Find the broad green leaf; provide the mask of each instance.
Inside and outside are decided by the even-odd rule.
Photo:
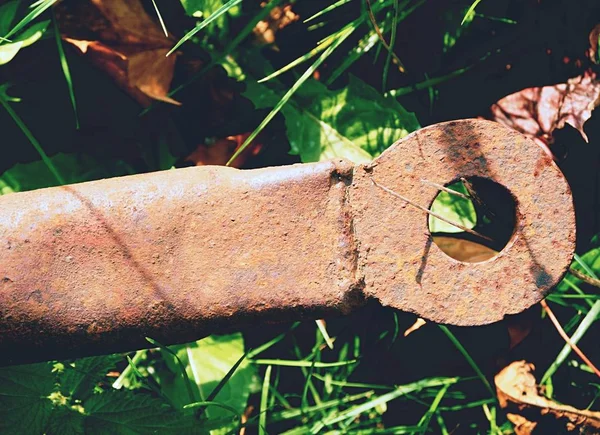
[[[44,22],[37,23],[33,25],[12,40],[13,42],[0,45],[0,65],[6,64],[12,60],[21,49],[31,45],[35,42],[40,39],[43,34],[48,27],[49,21],[42,21]]]
[[[12,43],[5,43],[0,46],[0,65],[4,65],[12,60],[23,46],[23,42],[16,42]]]
[[[229,335],[211,336],[190,344],[170,347],[185,365],[189,379],[195,383],[194,387],[196,394],[202,401],[206,399],[244,353],[244,347],[243,336],[239,333]],[[257,368],[244,359],[238,368],[216,396],[214,401],[234,409],[239,415],[243,414],[250,394],[259,390],[260,386],[257,377]],[[182,407],[189,404],[183,377],[177,374],[179,370],[172,356],[162,353],[171,373],[162,372],[158,373],[162,391],[178,406]],[[231,411],[222,407],[213,406],[205,409],[203,416],[208,417],[210,421],[222,418],[231,418]]]
[[[47,363],[1,368],[0,373],[0,434],[18,434],[43,433],[50,417],[53,407],[52,401],[48,398],[55,388],[55,377],[52,371],[52,365]]]
[[[82,400],[92,395],[95,387],[117,363],[122,360],[122,356],[116,355],[101,356],[85,358],[77,360],[70,364],[64,363],[64,369],[59,378],[60,386],[60,391],[66,396]]]
[[[75,183],[97,179],[126,175],[130,172],[125,164],[119,161],[101,162],[89,156],[65,154],[59,153],[49,159],[64,178],[66,183]],[[44,162],[39,161],[16,165],[0,176],[0,188],[3,193],[8,188],[16,192],[36,189],[58,185],[57,181]]]
[[[384,98],[380,93],[357,78],[351,76],[348,86],[340,90],[332,91],[319,82],[310,79],[298,91],[292,104],[285,105],[282,110],[286,123],[287,132],[292,154],[300,155],[304,162],[323,160],[336,157],[343,157],[358,163],[369,161],[399,139],[420,127],[414,114],[407,111],[395,100]],[[245,96],[252,100],[257,108],[265,108],[275,104],[278,99],[277,94],[266,87],[249,81]]]
[[[25,30],[12,40],[15,42],[23,42],[22,48],[24,48],[31,45],[41,38],[44,33],[48,27],[50,20],[47,20],[34,24]]]
[[[22,19],[7,33],[3,36],[8,39],[12,38],[13,36],[17,34],[39,16],[47,10],[54,4],[59,0],[42,0],[37,2],[34,8]]]
[[[19,4],[19,0],[12,0],[0,6],[0,36],[3,36],[9,32],[11,25],[15,18]]]
[[[34,398],[47,397],[55,390],[55,375],[52,373],[53,365],[49,363],[34,364],[0,368],[0,396],[5,397],[29,397]]]
[[[477,219],[476,212],[472,201],[452,194],[444,191],[441,191],[432,204],[430,210],[446,218],[451,221],[471,229],[475,227]],[[456,233],[463,232],[463,230],[448,223],[429,215],[429,228],[431,233]],[[448,186],[448,188],[468,196],[468,192],[462,183],[458,182]]]
[[[153,433],[203,433],[199,430],[194,430],[194,420],[174,410],[169,406],[147,394],[137,394],[127,390],[112,390],[99,394],[95,394],[85,401],[84,405],[86,417],[84,422],[85,434],[124,434],[122,435]]]
[[[7,397],[0,394],[0,433],[20,435],[25,434],[40,434],[44,433],[53,409],[53,404],[48,398],[38,397]]]
[[[56,407],[52,413],[48,424],[47,433],[53,435],[84,435],[84,422],[85,416],[80,412],[62,406],[60,407]]]

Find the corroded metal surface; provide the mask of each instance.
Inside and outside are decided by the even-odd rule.
[[[573,254],[575,233],[573,208],[569,187],[557,168],[531,140],[496,123],[467,120],[430,126],[398,142],[371,164],[354,167],[344,160],[247,171],[218,167],[192,168],[99,181],[4,196],[0,198],[0,363],[5,363],[97,354],[146,347],[145,335],[168,344],[189,341],[214,332],[236,329],[259,321],[295,319],[351,311],[369,297],[435,321],[461,325],[477,325],[500,320],[504,315],[520,312],[540,300],[565,273]],[[497,257],[482,263],[462,263],[447,257],[430,239],[426,215],[374,186],[373,180],[428,208],[437,193],[422,178],[441,184],[472,175],[491,178],[508,188],[517,199],[517,228],[509,244]]]
[[[358,271],[365,281],[365,295],[378,298],[384,305],[416,313],[429,320],[458,325],[480,325],[501,320],[505,315],[518,313],[539,302],[564,275],[572,259],[575,245],[575,222],[572,198],[569,186],[554,162],[530,139],[497,123],[477,120],[463,120],[435,125],[419,130],[392,146],[371,164],[357,169],[354,174],[350,195],[356,239],[360,242]],[[506,247],[495,258],[479,263],[465,263],[457,261],[443,253],[433,241],[427,227],[427,216],[373,185],[372,180],[406,196],[418,204],[430,206],[438,191],[420,181],[425,178],[431,182],[445,184],[470,176],[486,177],[506,187],[514,197],[516,204],[516,229]]]

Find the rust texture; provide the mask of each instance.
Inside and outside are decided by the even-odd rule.
[[[238,329],[248,324],[347,313],[372,296],[386,305],[415,313],[433,321],[461,325],[478,325],[493,322],[536,304],[565,273],[573,255],[575,232],[573,205],[568,185],[556,166],[533,141],[498,124],[486,121],[464,120],[427,127],[403,139],[370,164],[354,167],[344,160],[243,171],[222,167],[199,167],[112,179],[9,195],[0,197],[0,364],[5,364],[124,351],[148,346],[146,335],[166,344],[193,340],[214,332]],[[462,263],[448,257],[431,241],[426,215],[374,186],[373,180],[428,208],[438,191],[420,180],[424,178],[439,184],[474,175],[491,178],[508,188],[517,200],[517,228],[509,244],[497,257],[482,263]]]
[[[500,320],[507,314],[516,314],[539,302],[564,275],[572,260],[575,244],[575,219],[571,192],[567,182],[554,162],[530,139],[515,131],[494,122],[477,120],[462,120],[439,124],[419,130],[393,145],[371,164],[356,169],[350,191],[356,239],[360,242],[358,271],[365,284],[365,295],[379,299],[382,303],[436,322],[467,326],[491,323]],[[486,177],[506,187],[514,197],[516,204],[516,227],[511,239],[498,256],[480,263],[464,263],[447,256],[433,241],[428,229],[426,215],[376,187],[371,180],[404,195],[416,203],[429,207],[438,191],[420,180],[424,179],[443,185],[470,176]]]

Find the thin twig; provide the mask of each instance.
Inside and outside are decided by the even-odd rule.
[[[571,348],[584,362],[599,378],[600,376],[600,372],[581,350],[579,348],[576,344],[572,342],[570,338],[566,333],[545,300],[542,300],[540,303],[546,312],[557,330],[559,334],[563,339]]]
[[[406,72],[402,62],[398,57],[390,46],[386,41],[377,23],[373,12],[372,7],[370,0],[366,0],[368,11],[369,18],[373,26],[376,33],[377,33],[378,37],[388,52],[395,60],[401,72]]]
[[[460,197],[467,200],[471,200],[472,199],[468,196],[462,193],[439,184],[425,179],[421,179],[421,182],[453,195]]]
[[[589,276],[578,270],[572,267],[570,267],[569,271],[572,275],[588,284],[589,284],[598,288],[600,288],[600,280],[597,279]]]
[[[486,209],[486,212],[490,213],[493,217],[494,214],[486,205],[483,201],[477,194],[472,183],[462,176],[460,179],[468,193],[470,197],[470,199],[474,200],[478,205]]]
[[[371,182],[377,187],[394,196],[400,199],[410,205],[440,220],[458,228],[466,232],[489,241],[493,241],[492,239],[460,224],[453,222],[446,218],[420,205],[384,186],[377,183],[371,177]]]

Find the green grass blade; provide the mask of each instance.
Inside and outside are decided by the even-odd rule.
[[[437,325],[446,335],[459,351],[467,361],[472,368],[493,397],[495,398],[496,394],[494,390],[489,382],[481,370],[475,362],[468,352],[460,342],[450,330],[444,325]]]
[[[242,0],[231,0],[217,9],[217,10],[179,40],[175,45],[165,56],[168,56],[178,49],[181,45],[191,38],[197,33],[203,29],[221,16],[226,13],[232,8],[236,6],[242,2]]]
[[[75,120],[75,125],[77,130],[79,130],[80,126],[76,102],[72,79],[67,59],[65,53],[55,15],[56,14],[52,13],[52,19],[56,42],[59,57],[61,66],[65,80],[67,84],[70,99],[74,114]]]
[[[60,185],[66,185],[64,178],[61,175],[45,152],[40,144],[23,121],[13,109],[3,96],[0,96],[0,103],[8,113],[23,133],[28,139],[40,156],[43,162]]]
[[[186,368],[184,364],[174,351],[153,339],[149,337],[145,337],[148,342],[174,356],[183,377],[187,392],[190,403],[194,403],[198,401],[193,391],[191,382],[187,373]]]
[[[328,368],[346,366],[358,363],[357,359],[346,361],[332,362],[328,363],[311,361],[298,361],[292,360],[270,359],[257,359],[255,360],[250,360],[250,362],[260,365],[270,365],[292,367],[301,367],[310,368],[314,364],[314,368]]]
[[[382,88],[385,93],[389,70],[392,60],[392,53],[396,42],[397,30],[400,12],[400,5],[399,0],[394,0],[393,5],[394,12],[393,12],[391,32],[390,41],[389,45],[390,49],[387,53],[386,60],[384,66],[382,82]]]
[[[314,57],[323,51],[328,47],[335,41],[337,36],[342,33],[347,27],[341,30],[341,31],[329,36],[319,45],[302,56],[299,57],[285,66],[263,78],[258,80],[258,83],[262,83],[270,80],[290,70],[300,64]]]
[[[43,13],[59,0],[43,0],[45,1],[39,2],[37,6],[11,29],[4,37],[6,40],[17,33]]]
[[[259,125],[249,136],[228,161],[226,166],[229,166],[248,146],[258,135],[275,116],[309,77],[311,77],[314,72],[329,56],[333,51],[341,45],[348,36],[352,33],[355,28],[351,28],[344,33],[340,35],[338,39],[323,52],[319,57],[302,75],[286,93],[274,108],[264,119]]]
[[[348,3],[353,0],[338,0],[338,1],[314,14],[308,18],[304,20],[304,23],[307,23],[333,10],[343,5]]]
[[[400,386],[393,391],[387,393],[372,399],[362,404],[352,407],[341,412],[322,422],[327,426],[340,422],[350,418],[354,418],[365,412],[370,410],[380,405],[384,404],[404,395],[411,393],[413,391],[425,388],[425,386],[432,386],[429,379],[404,386]],[[443,383],[437,385],[445,385],[449,386],[459,381],[458,378],[448,378],[443,379]]]
[[[284,0],[272,0],[254,17],[246,25],[226,47],[220,55],[216,56],[204,67],[191,78],[178,86],[168,93],[168,97],[172,97],[179,92],[204,75],[208,71],[212,69],[216,65],[223,62],[237,47],[246,37],[251,34],[257,23],[265,19],[270,13],[272,9],[280,4]],[[157,106],[158,103],[152,103],[151,105],[140,112],[139,117],[143,116]]]
[[[260,410],[259,426],[258,427],[259,435],[266,435],[267,433],[266,429],[269,389],[272,366],[270,365],[266,368],[261,395]]]
[[[203,409],[209,406],[213,406],[221,408],[231,412],[235,416],[236,420],[239,419],[239,415],[236,409],[229,405],[223,403],[212,401],[200,401],[192,403],[183,406],[184,409]]]
[[[162,29],[166,37],[168,38],[168,32],[165,24],[161,14],[159,10],[155,0],[151,0],[158,18]]]
[[[215,387],[207,397],[206,401],[213,401],[222,389],[224,387],[247,356],[248,351],[239,358]]]
[[[300,325],[300,322],[295,322],[289,329],[289,330],[278,335],[272,339],[260,346],[254,349],[250,352],[248,352],[247,357],[250,360],[259,354],[268,349],[285,338],[288,334]]]
[[[596,301],[590,310],[585,316],[573,334],[570,339],[573,344],[577,344],[594,322],[596,321],[600,314],[600,301]],[[566,342],[561,351],[553,362],[544,374],[539,384],[545,384],[548,380],[558,369],[564,362],[571,352],[572,350],[569,344]]]
[[[451,385],[445,385],[439,390],[429,408],[423,416],[419,422],[418,425],[420,429],[420,433],[425,433],[428,429],[431,419],[436,412],[444,396]]]
[[[471,15],[472,14],[474,14],[475,9],[482,0],[475,0],[471,5],[465,14],[461,22],[461,26],[464,25],[464,24]]]
[[[129,377],[132,371],[137,374],[139,373],[135,365],[146,356],[147,350],[143,349],[137,351],[132,359],[128,357],[128,363],[130,359],[131,361],[127,367],[123,370],[119,376],[111,386],[115,389],[120,389],[123,387],[125,379]]]
[[[589,312],[585,316],[573,334],[570,338],[573,344],[577,344],[590,327],[597,319],[600,314],[600,300],[595,302],[594,302]],[[566,342],[562,349],[553,362],[543,375],[540,384],[544,384],[548,382],[552,376],[564,362],[571,352],[571,346]],[[578,254],[574,254],[574,258],[584,271],[594,278],[598,279],[597,275]]]

